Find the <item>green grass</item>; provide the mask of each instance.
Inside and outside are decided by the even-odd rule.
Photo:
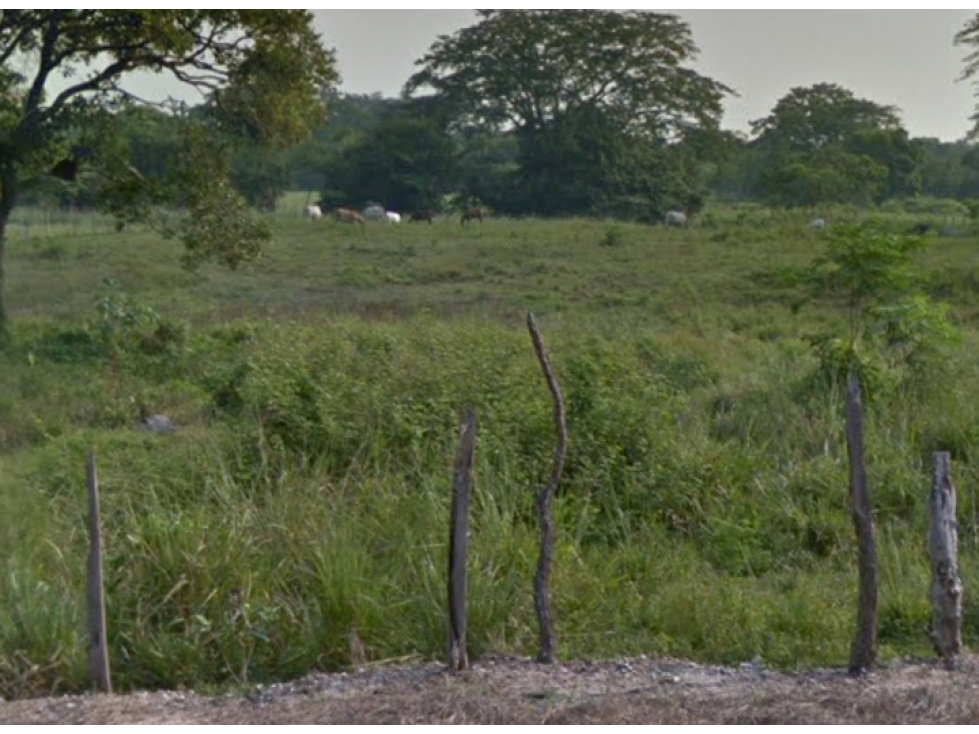
[[[566,474],[556,506],[560,536],[553,584],[560,656],[668,655],[736,663],[756,656],[788,668],[846,663],[855,602],[854,538],[849,513],[842,409],[835,394],[810,379],[816,363],[805,337],[833,328],[842,318],[831,302],[805,301],[789,276],[822,250],[805,217],[731,209],[712,212],[688,232],[600,221],[492,220],[464,228],[448,217],[433,224],[354,227],[281,215],[263,261],[241,272],[180,270],[176,246],[142,229],[11,237],[8,268],[15,341],[0,357],[0,527],[0,696],[84,690],[85,451],[96,448],[103,491],[111,659],[116,687],[227,687],[349,665],[348,634],[355,627],[372,659],[440,656],[443,648],[448,503],[457,419],[464,405],[475,405],[480,419],[473,514],[470,640],[472,652],[534,653],[537,641],[530,583],[537,556],[533,493],[548,474],[554,442],[551,407],[523,322],[527,310],[537,315],[567,402],[570,442]],[[881,644],[884,655],[929,654],[925,507],[931,450],[953,451],[966,589],[977,588],[979,411],[975,406],[979,250],[971,238],[935,238],[919,264],[933,295],[949,300],[965,341],[940,367],[942,383],[906,392],[890,382],[868,415],[868,448],[881,551]],[[181,430],[158,437],[136,429],[137,404],[174,416]],[[967,599],[966,640],[979,640],[979,613]]]

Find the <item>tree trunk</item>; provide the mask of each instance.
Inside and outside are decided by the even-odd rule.
[[[8,321],[5,294],[6,287],[5,266],[5,258],[7,239],[7,226],[10,216],[11,208],[5,207],[0,201],[0,341],[5,341],[8,334]]]
[[[18,191],[18,182],[17,177],[11,169],[0,167],[0,342],[5,342],[8,336],[9,323],[5,293],[6,293],[6,274],[5,261],[7,238],[7,227],[12,212],[16,204]]]

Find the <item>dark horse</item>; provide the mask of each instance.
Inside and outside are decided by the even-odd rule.
[[[489,213],[481,208],[469,208],[464,211],[461,220],[461,224],[464,225],[468,222],[473,220],[477,220],[482,224],[484,218]]]
[[[425,221],[432,225],[435,215],[434,211],[426,209],[421,210],[415,210],[410,215],[410,222],[415,223]]]

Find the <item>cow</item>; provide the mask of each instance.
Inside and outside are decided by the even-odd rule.
[[[669,227],[673,227],[686,228],[688,225],[688,217],[684,212],[676,210],[671,210],[666,213],[664,220],[664,226]]]
[[[366,221],[387,222],[387,215],[385,210],[383,207],[376,205],[369,205],[363,209],[363,219]]]
[[[410,215],[410,222],[415,223],[426,221],[432,225],[435,215],[434,211],[426,209],[414,210]]]
[[[342,208],[337,208],[334,213],[337,221],[345,223],[364,225],[364,217],[358,212],[350,209]]]
[[[808,225],[810,230],[816,232],[823,232],[826,228],[826,222],[824,218],[818,217],[811,220]]]
[[[461,224],[464,225],[470,221],[477,220],[482,224],[484,216],[489,214],[481,208],[469,208],[464,211],[461,220]]]
[[[306,206],[305,214],[308,219],[315,221],[321,219],[323,215],[322,209],[316,205],[311,204]]]

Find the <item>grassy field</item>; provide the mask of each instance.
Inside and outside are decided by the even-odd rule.
[[[527,310],[537,315],[567,400],[570,441],[567,472],[557,503],[560,538],[555,570],[555,612],[560,656],[669,655],[729,663],[761,657],[781,667],[846,663],[853,621],[855,577],[842,410],[836,391],[813,379],[818,364],[808,338],[842,329],[843,314],[831,300],[807,298],[792,278],[824,250],[821,236],[806,229],[807,218],[744,209],[710,212],[686,231],[591,220],[503,220],[463,227],[456,220],[360,228],[281,215],[262,261],[240,272],[180,270],[176,246],[143,229],[55,228],[49,237],[14,229],[7,263],[15,342],[0,356],[0,564],[0,696],[11,697],[84,688],[84,455],[89,446],[98,452],[106,527],[110,650],[116,687],[207,687],[280,679],[350,665],[353,630],[372,660],[438,656],[443,650],[448,499],[456,424],[462,406],[475,405],[480,418],[473,531],[470,637],[473,651],[534,653],[537,640],[530,587],[537,547],[532,495],[547,474],[554,441],[549,398],[523,323]],[[975,496],[979,466],[979,372],[972,357],[979,333],[979,255],[974,237],[932,237],[918,264],[928,294],[949,302],[964,340],[916,383],[886,378],[869,415],[868,447],[882,567],[881,642],[883,655],[929,654],[925,533],[931,451],[950,449],[959,493],[960,544],[967,594],[979,583],[979,508]],[[180,430],[156,436],[138,429],[139,406],[174,417]],[[979,640],[979,608],[968,597],[965,620],[968,643]],[[884,226],[903,229],[908,222],[893,215]]]

